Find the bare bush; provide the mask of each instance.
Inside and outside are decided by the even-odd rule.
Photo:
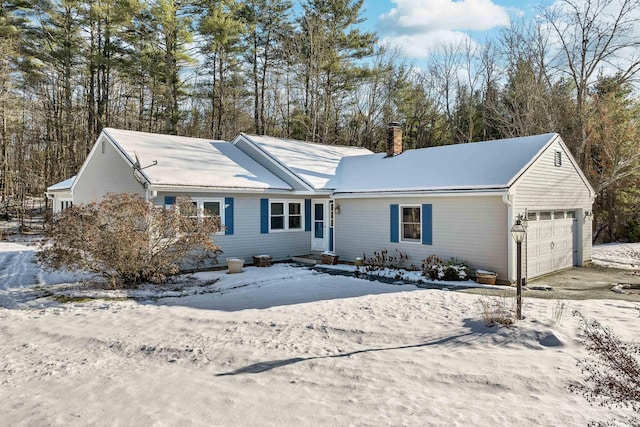
[[[632,425],[640,425],[640,371],[640,347],[638,343],[623,342],[608,328],[596,320],[585,318],[579,311],[574,311],[574,315],[580,317],[580,327],[585,335],[585,344],[590,355],[594,358],[582,360],[578,362],[584,376],[584,383],[571,384],[569,390],[582,394],[590,403],[611,408],[613,406],[631,409],[635,415],[625,421]]]
[[[387,269],[398,270],[404,268],[408,259],[408,255],[396,249],[395,250],[396,255],[390,255],[387,249],[383,249],[380,251],[374,251],[372,257],[368,257],[363,253],[363,261],[366,271],[369,272]]]
[[[515,318],[513,311],[509,309],[506,300],[490,299],[483,298],[478,301],[481,309],[482,320],[487,326],[491,327],[496,325],[501,326],[513,325]]]
[[[159,283],[179,272],[181,262],[207,258],[213,261],[221,249],[211,240],[211,234],[220,230],[219,217],[198,217],[193,204],[186,198],[179,198],[176,209],[166,210],[147,202],[138,196],[126,194],[109,194],[102,202],[70,207],[55,217],[50,228],[51,241],[44,245],[38,258],[46,269],[63,269],[94,273],[107,279],[113,287],[124,286],[131,287],[143,282]]]

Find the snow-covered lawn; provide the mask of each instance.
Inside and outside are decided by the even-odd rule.
[[[207,425],[506,425],[579,426],[611,416],[607,409],[590,406],[581,396],[569,393],[566,386],[582,377],[576,362],[586,355],[573,309],[600,320],[626,340],[637,339],[638,304],[608,300],[564,301],[525,299],[525,320],[509,328],[486,327],[481,321],[479,296],[447,291],[419,289],[409,285],[391,285],[340,276],[332,276],[286,265],[246,269],[242,274],[229,275],[222,272],[201,273],[163,288],[159,293],[146,288],[130,295],[136,300],[117,300],[125,293],[103,293],[104,299],[59,304],[50,298],[36,298],[55,288],[57,294],[101,296],[97,290],[81,291],[70,276],[45,274],[29,261],[34,251],[0,242],[0,307],[0,325],[0,409],[2,425]]]
[[[609,244],[597,245],[593,247],[592,259],[594,263],[601,266],[635,270],[640,270],[640,243],[611,243]]]

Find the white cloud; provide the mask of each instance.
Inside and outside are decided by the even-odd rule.
[[[492,0],[391,0],[397,5],[387,13],[380,16],[378,22],[378,26],[383,36],[383,41],[401,48],[409,56],[416,58],[424,56],[438,44],[447,44],[456,43],[468,37],[464,31],[485,31],[496,27],[509,25],[510,21],[509,11],[504,7],[494,4]]]
[[[437,30],[426,33],[421,33],[410,35],[400,35],[388,37],[383,37],[379,43],[401,49],[408,58],[423,58],[428,56],[429,54],[438,52],[443,46],[456,46],[468,43],[474,44],[469,35],[460,31]]]

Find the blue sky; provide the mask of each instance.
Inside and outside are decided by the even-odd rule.
[[[506,26],[514,19],[531,14],[543,1],[539,0],[370,0],[364,0],[363,15],[367,20],[363,27],[377,32],[381,41],[400,48],[407,57],[414,59],[425,58],[433,49],[442,44],[459,42],[470,38],[477,41]]]

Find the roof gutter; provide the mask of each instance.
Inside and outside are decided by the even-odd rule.
[[[400,192],[396,191],[349,193],[333,193],[333,199],[350,199],[373,198],[387,198],[392,197],[396,198],[435,197],[448,197],[481,196],[502,196],[504,200],[504,196],[508,194],[508,188],[501,188],[497,189],[486,189],[482,190],[478,189],[456,190],[413,190]]]
[[[150,191],[159,192],[176,192],[218,193],[222,192],[229,193],[242,193],[251,194],[255,193],[259,194],[268,193],[276,193],[297,194],[292,189],[278,188],[254,188],[232,187],[215,187],[193,186],[167,185],[152,184],[148,186]]]

